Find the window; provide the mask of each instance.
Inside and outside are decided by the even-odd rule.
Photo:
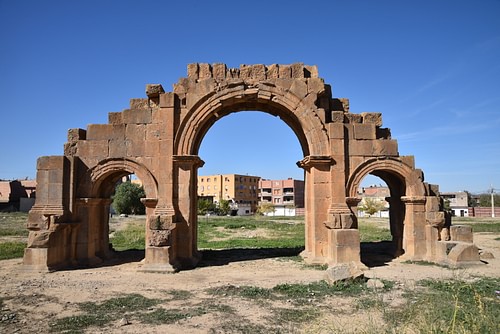
[[[207,178],[207,182],[210,182],[210,178]]]
[[[201,178],[201,182],[204,182],[204,178]]]
[[[279,204],[280,202],[280,198],[274,198],[274,203]]]
[[[210,190],[210,186],[207,186],[207,190]]]

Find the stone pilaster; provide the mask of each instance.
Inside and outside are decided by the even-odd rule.
[[[425,206],[426,200],[425,196],[404,196],[400,198],[405,205],[404,235],[403,244],[405,251],[404,258],[410,260],[423,260],[426,255],[426,233],[425,228],[426,224],[425,213]]]

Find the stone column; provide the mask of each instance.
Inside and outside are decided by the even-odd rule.
[[[330,167],[335,163],[331,157],[323,156],[308,156],[297,163],[299,167],[305,169],[305,248],[301,255],[307,263],[323,264],[327,262],[329,243],[327,231],[325,224],[328,218],[331,194],[330,193]]]
[[[186,156],[173,156],[174,166],[174,201],[176,230],[175,246],[177,257],[182,267],[194,267],[199,260],[199,256],[197,248],[197,174],[198,168],[202,167],[204,163],[198,156],[190,155]]]
[[[426,225],[425,208],[425,204],[426,200],[425,196],[404,196],[400,198],[405,205],[404,237],[403,244],[405,251],[403,258],[409,260],[423,260],[426,255],[426,233],[425,229]]]

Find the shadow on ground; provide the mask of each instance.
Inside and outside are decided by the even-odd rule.
[[[294,257],[299,255],[304,249],[303,247],[297,247],[295,248],[270,248],[248,249],[241,249],[209,250],[205,250],[201,251],[202,257],[201,261],[198,263],[197,267],[217,266],[226,265],[232,262],[248,261],[268,258],[285,257]]]
[[[361,242],[361,262],[368,267],[378,267],[386,265],[394,259],[394,244],[390,241],[380,241],[376,242]]]

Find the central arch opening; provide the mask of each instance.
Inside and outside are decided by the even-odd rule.
[[[261,111],[239,111],[230,113],[216,121],[206,133],[202,140],[198,155],[206,162],[198,171],[197,185],[198,205],[198,248],[203,256],[199,265],[217,265],[231,262],[273,257],[296,257],[304,248],[304,171],[295,164],[305,156],[295,132],[280,118]]]

